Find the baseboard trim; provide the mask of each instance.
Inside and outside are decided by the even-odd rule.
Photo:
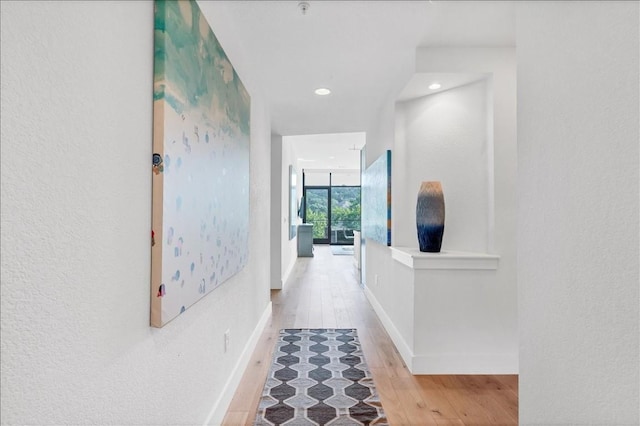
[[[392,340],[410,372],[414,375],[467,374],[518,374],[519,368],[519,361],[518,354],[488,353],[449,353],[427,354],[414,354],[410,347],[394,325],[392,321],[369,288],[365,286],[364,290],[366,296]]]
[[[385,329],[391,338],[403,359],[409,371],[413,373],[413,367],[412,365],[414,357],[412,350],[395,326],[390,318],[377,300],[374,294],[365,285],[364,290],[366,296],[382,323]]]
[[[222,424],[229,406],[246,368],[265,327],[268,322],[272,312],[272,302],[270,301],[264,311],[258,323],[244,348],[227,381],[224,386],[220,396],[214,404],[204,423],[204,426],[216,426]]]
[[[457,353],[441,353],[437,354],[426,354],[413,356],[412,367],[411,373],[415,375],[444,374],[456,375],[458,374],[475,375],[518,374],[518,355],[501,354],[491,353],[471,353],[467,354]]]

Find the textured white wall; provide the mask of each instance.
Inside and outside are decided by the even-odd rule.
[[[292,239],[289,238],[290,215],[289,192],[289,166],[292,165],[296,168],[297,159],[295,157],[291,139],[290,137],[282,137],[282,150],[281,187],[282,194],[281,201],[281,256],[282,286],[284,287],[292,270],[297,257],[297,236]],[[297,189],[296,194],[299,198],[301,189]],[[298,180],[301,181],[301,174],[298,170]],[[297,219],[293,218],[293,223],[297,225]]]
[[[421,182],[433,180],[442,182],[445,204],[445,230],[442,249],[478,252],[486,252],[488,247],[488,222],[489,208],[493,209],[493,200],[488,200],[488,172],[487,145],[494,141],[487,141],[487,127],[493,124],[493,118],[488,116],[486,105],[488,81],[481,81],[435,94],[396,104],[396,134],[394,146],[395,157],[393,162],[397,175],[394,196],[396,203],[404,207],[396,210],[397,215],[394,221],[394,246],[418,247],[415,210],[416,198]]]
[[[384,245],[370,239],[365,239],[365,244],[363,248],[362,271],[362,282],[374,295],[380,301],[385,300],[384,295],[393,294],[393,286],[387,291],[391,281],[391,257],[390,250]],[[392,163],[394,157],[394,153],[395,105],[392,100],[383,104],[378,115],[371,125],[366,134],[365,156],[366,164],[365,168],[369,166],[388,149],[392,149]],[[399,206],[394,202],[393,189],[392,191],[392,225],[396,217]],[[403,336],[411,336],[413,331],[408,328],[403,328],[398,325],[397,327],[402,329]],[[397,172],[392,165],[392,184]],[[374,281],[376,273],[378,277],[378,286]],[[401,304],[397,310],[404,309]],[[394,237],[392,226],[392,244]],[[395,305],[390,309],[395,309]]]
[[[283,138],[279,135],[271,135],[271,184],[273,189],[271,192],[271,214],[270,253],[271,275],[271,289],[282,289],[283,284],[282,279],[282,242],[283,223],[282,200],[284,195],[281,189],[282,185]]]
[[[518,166],[519,170],[518,263],[520,342],[520,423],[524,425],[542,424],[640,425],[639,288],[639,68],[639,2],[530,2],[519,6],[517,25],[518,95]]]
[[[478,297],[470,315],[481,319],[486,345],[467,346],[468,353],[481,351],[496,358],[509,359],[508,371],[517,370],[518,334],[516,267],[516,178],[517,174],[515,48],[418,48],[416,54],[416,71],[428,73],[487,73],[492,76],[484,83],[478,83],[430,96],[426,99],[396,104],[397,112],[392,103],[383,107],[378,118],[367,134],[367,158],[390,146],[392,150],[392,242],[394,246],[404,245],[417,246],[415,234],[415,199],[420,179],[442,176],[453,179],[459,186],[456,192],[444,198],[448,210],[465,201],[463,192],[470,187],[481,194],[472,202],[487,209],[480,216],[479,230],[458,232],[445,227],[444,248],[471,251],[489,251],[500,255],[499,267],[490,283],[474,289]],[[390,252],[385,248],[368,241],[366,256],[367,286],[402,335],[408,330],[402,309],[407,305],[402,292],[396,292],[398,278],[388,272]],[[462,216],[453,216],[461,227],[473,225],[477,219],[466,210]],[[422,330],[433,326],[428,319],[421,320],[414,317],[415,336],[419,336]],[[444,278],[450,286],[456,286],[460,281],[453,274]],[[464,172],[453,173],[460,162],[468,163]],[[424,146],[435,137],[435,144],[446,139],[448,144]],[[460,344],[460,338],[452,336],[448,346]],[[465,286],[459,286],[461,300],[466,298]],[[376,285],[373,280],[376,274],[385,278]],[[423,278],[419,285],[429,286],[429,279]],[[452,310],[445,303],[438,306],[444,311]],[[464,179],[470,181],[466,189]],[[447,242],[448,231],[452,241]]]
[[[271,223],[271,272],[271,289],[282,289],[290,274],[297,258],[297,236],[290,241],[289,236],[289,165],[297,164],[290,137],[283,137],[279,135],[272,135],[271,139],[272,147],[272,166]],[[302,171],[298,169],[297,174],[298,180],[297,197],[300,198],[302,194]]]
[[[233,50],[226,50],[252,95],[251,198],[250,260],[245,269],[162,329],[149,328],[149,302],[153,23],[153,2],[3,2],[1,17],[1,171],[2,181],[1,242],[2,259],[1,282],[1,424],[202,424],[217,402],[247,340],[269,302],[269,259],[269,227],[270,135],[268,111],[251,85],[252,78],[237,67]],[[223,332],[231,328],[231,350],[223,354]]]

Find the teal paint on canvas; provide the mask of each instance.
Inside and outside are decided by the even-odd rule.
[[[367,168],[363,174],[362,191],[362,220],[363,224],[362,229],[364,237],[388,246],[391,246],[391,151],[389,149]]]
[[[156,1],[154,20],[154,149],[153,180],[154,190],[152,235],[156,236],[152,251],[152,325],[161,326],[182,313],[194,303],[240,271],[248,261],[250,119],[250,97],[225,53],[195,1]]]
[[[155,42],[154,63],[154,99],[165,99],[177,113],[196,108],[209,109],[213,107],[224,108],[230,121],[241,129],[243,133],[249,133],[249,119],[250,115],[249,96],[217,39],[205,19],[195,1],[156,1],[154,37]]]

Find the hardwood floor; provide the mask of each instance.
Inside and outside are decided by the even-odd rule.
[[[357,269],[353,266],[353,256],[333,256],[327,246],[315,246],[314,258],[298,258],[290,279],[283,291],[272,291],[273,314],[260,339],[224,419],[223,425],[252,425],[271,360],[272,353],[280,328],[357,328],[366,360],[371,371],[390,425],[518,425],[518,377],[514,375],[464,375],[414,376],[410,374],[391,340],[370,305],[358,283]]]

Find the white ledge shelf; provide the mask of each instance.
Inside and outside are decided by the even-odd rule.
[[[443,251],[439,253],[430,253],[420,252],[418,248],[402,247],[390,247],[393,259],[415,270],[429,269],[466,270],[497,270],[500,256],[492,254],[455,251]]]

